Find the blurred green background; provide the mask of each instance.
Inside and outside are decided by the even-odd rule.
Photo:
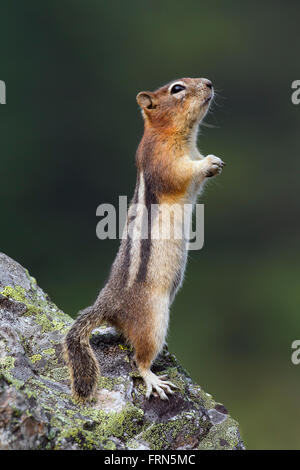
[[[198,143],[204,154],[214,153],[226,161],[227,165],[222,175],[210,183],[200,202],[205,202],[205,246],[200,252],[191,252],[184,287],[178,295],[172,310],[169,346],[197,382],[226,405],[239,424],[248,449],[300,449],[300,368],[291,363],[291,342],[300,337],[299,242],[300,225],[299,214],[299,137],[300,107],[291,103],[291,82],[300,78],[299,49],[300,3],[295,1],[198,1],[156,0],[106,1],[55,0],[44,2],[11,0],[0,7],[0,77],[7,85],[7,104],[0,106],[1,178],[0,190],[1,210],[1,250],[27,267],[58,305],[72,315],[92,302],[107,276],[118,246],[118,241],[99,241],[96,237],[96,207],[103,202],[117,204],[119,195],[132,195],[135,182],[135,151],[142,134],[142,120],[134,98],[138,91],[155,88],[173,79],[186,76],[211,78],[218,92],[215,105],[205,122],[216,127],[203,127]]]

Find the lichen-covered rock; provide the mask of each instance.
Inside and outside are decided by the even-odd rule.
[[[168,351],[164,350],[153,366],[153,370],[158,374],[168,374],[179,390],[166,402],[154,397],[145,400],[143,383],[133,363],[131,350],[112,327],[103,327],[94,331],[91,342],[101,367],[98,391],[94,403],[86,406],[77,404],[70,396],[68,371],[61,356],[61,345],[63,337],[73,320],[53,304],[47,295],[38,286],[34,278],[19,264],[4,254],[0,254],[0,449],[201,449],[243,449],[237,422],[232,419],[223,405],[216,403],[212,397],[195,384]]]

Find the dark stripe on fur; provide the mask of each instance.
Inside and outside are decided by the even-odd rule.
[[[151,234],[152,220],[155,214],[153,209],[153,205],[157,205],[158,203],[157,197],[150,187],[152,187],[150,179],[147,174],[144,174],[145,192],[145,198],[144,202],[145,204],[146,210],[143,215],[142,228],[142,234],[147,237],[141,240],[141,256],[139,268],[137,275],[136,281],[140,283],[145,281],[147,274],[149,260],[150,258],[152,241],[151,238]],[[147,228],[147,230],[144,229]]]
[[[127,237],[125,241],[124,239],[125,245],[125,252],[122,265],[122,286],[126,285],[128,278],[131,260],[131,252],[132,242],[130,234],[127,233]],[[139,181],[139,175],[138,175],[134,194],[133,198],[130,204],[130,206],[138,203]],[[127,224],[131,226],[136,217],[136,214],[131,215],[133,216],[128,217]]]

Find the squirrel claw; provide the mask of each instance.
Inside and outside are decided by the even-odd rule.
[[[151,395],[155,396],[159,396],[163,400],[169,400],[167,394],[171,395],[175,392],[170,387],[177,388],[174,384],[169,381],[163,380],[162,377],[168,377],[166,376],[157,376],[150,371],[147,371],[142,374],[142,376],[146,385],[146,398],[150,398]]]

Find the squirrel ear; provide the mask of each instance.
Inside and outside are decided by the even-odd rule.
[[[154,94],[150,92],[139,92],[136,98],[139,105],[142,109],[146,108],[148,109],[152,109],[156,107]]]

